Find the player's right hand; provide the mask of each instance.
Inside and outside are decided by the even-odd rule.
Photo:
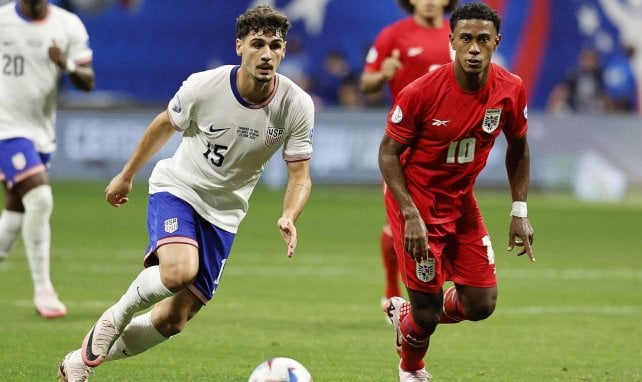
[[[119,206],[126,203],[130,200],[127,196],[130,192],[133,187],[132,180],[127,180],[122,177],[121,174],[119,174],[113,178],[108,185],[105,190],[106,201],[115,207],[121,207]]]
[[[403,66],[400,60],[400,53],[398,49],[394,49],[391,56],[384,59],[382,63],[381,70],[386,80],[391,80],[399,69]]]
[[[427,261],[429,248],[427,232],[425,224],[422,218],[417,213],[417,216],[405,220],[404,248],[407,254],[413,259],[418,262]]]

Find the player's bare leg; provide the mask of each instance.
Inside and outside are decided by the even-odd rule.
[[[104,361],[110,349],[129,323],[135,314],[179,292],[192,283],[198,271],[198,249],[192,245],[184,244],[167,244],[158,248],[159,266],[152,266],[142,271],[132,283],[126,292],[117,303],[105,311],[83,340],[82,351],[83,361],[87,366],[96,367]]]
[[[385,277],[385,299],[395,296],[403,296],[400,287],[400,277],[396,254],[394,248],[394,243],[390,226],[386,224],[381,233],[380,241],[381,251]]]
[[[19,197],[13,192],[7,188],[6,183],[3,182],[4,190],[5,204],[1,214],[0,215],[0,260],[4,260],[8,256],[11,249],[21,231],[24,215],[24,207],[21,202]]]

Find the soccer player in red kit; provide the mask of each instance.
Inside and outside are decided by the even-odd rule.
[[[366,93],[375,93],[381,91],[387,82],[393,101],[404,87],[414,80],[441,65],[451,61],[451,52],[449,42],[450,26],[444,14],[451,12],[457,6],[458,0],[398,0],[399,5],[410,15],[382,29],[368,53],[360,82],[361,90]],[[393,245],[392,234],[387,221],[381,233],[381,247],[385,276],[385,298],[402,295],[399,285],[399,270]]]
[[[533,229],[527,217],[526,203],[529,183],[530,159],[527,138],[527,108],[523,83],[519,77],[490,61],[500,42],[500,19],[496,11],[481,3],[469,3],[453,11],[450,19],[451,29],[450,41],[455,54],[454,62],[443,66],[413,82],[400,92],[389,115],[385,134],[380,145],[379,165],[389,190],[386,195],[386,208],[403,281],[407,288],[410,304],[399,297],[389,298],[387,311],[397,333],[397,344],[400,357],[399,381],[428,381],[432,378],[425,368],[424,358],[427,352],[430,338],[438,323],[453,323],[465,320],[479,321],[489,317],[495,309],[497,294],[495,258],[490,239],[473,192],[475,180],[483,168],[496,138],[502,132],[507,139],[506,166],[513,203],[509,233],[509,250],[517,246],[523,247],[518,255],[526,254],[535,261],[531,248]],[[455,285],[444,292],[442,287],[447,280]]]

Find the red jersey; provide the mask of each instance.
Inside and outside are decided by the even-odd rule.
[[[381,65],[384,59],[391,56],[394,49],[398,49],[400,53],[400,59],[402,66],[389,83],[392,99],[396,99],[399,92],[408,84],[436,67],[451,61],[449,37],[450,31],[449,22],[445,19],[441,28],[432,28],[419,25],[412,16],[398,21],[382,29],[368,53],[363,72],[377,72],[381,70]]]
[[[409,146],[400,158],[410,194],[425,221],[433,225],[457,219],[466,206],[474,205],[473,187],[477,177],[484,167],[491,149],[501,130],[507,138],[518,138],[527,133],[527,109],[524,86],[520,78],[495,64],[491,64],[488,80],[482,89],[472,92],[463,91],[456,81],[452,62],[418,79],[402,90],[388,116],[386,135],[398,142]],[[397,203],[389,192],[385,203]]]

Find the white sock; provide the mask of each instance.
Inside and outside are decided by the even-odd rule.
[[[169,339],[160,334],[157,329],[153,326],[151,318],[151,311],[136,317],[125,327],[121,335],[111,347],[104,361],[112,361],[136,355],[141,353]]]
[[[21,230],[24,214],[23,212],[12,211],[4,209],[0,215],[0,259],[8,256],[10,250],[17,238]]]
[[[153,266],[142,270],[119,301],[112,307],[117,315],[120,314],[122,318],[129,320],[134,314],[148,308],[157,302],[175,294],[166,288],[161,279],[159,266]]]
[[[50,278],[50,243],[51,239],[50,224],[49,220],[53,209],[53,197],[50,186],[45,184],[37,187],[29,191],[23,196],[22,201],[25,208],[24,218],[22,226],[22,234],[26,253],[28,258],[35,290],[36,293],[43,290],[54,290]]]

